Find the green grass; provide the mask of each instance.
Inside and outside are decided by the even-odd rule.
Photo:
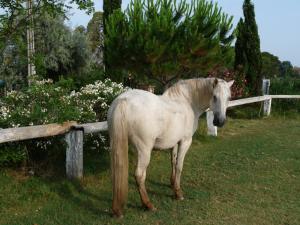
[[[25,176],[23,172],[10,169],[2,169],[0,173],[0,224],[73,224],[209,224],[250,225],[276,224],[285,225],[300,224],[300,116],[291,118],[271,117],[266,119],[254,120],[237,119],[229,121],[223,129],[219,129],[219,136],[215,138],[205,136],[205,127],[201,125],[199,130],[195,135],[193,144],[186,157],[182,178],[182,187],[185,194],[185,201],[176,201],[173,197],[173,191],[169,188],[170,160],[169,155],[165,152],[153,152],[152,159],[148,170],[147,185],[150,197],[157,208],[158,212],[147,212],[142,208],[133,177],[134,165],[130,167],[129,196],[125,217],[119,221],[111,218],[110,208],[111,204],[111,185],[109,171],[109,156],[107,152],[97,155],[85,153],[85,176],[81,181],[73,182],[66,180],[62,164],[59,171],[50,176],[34,177]],[[131,164],[135,164],[134,154],[130,153]]]

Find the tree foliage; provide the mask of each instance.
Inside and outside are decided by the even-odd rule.
[[[292,76],[294,75],[293,66],[291,62],[289,61],[283,61],[280,66],[280,70],[282,78],[283,77]]]
[[[248,82],[249,88],[251,94],[260,94],[261,86],[261,80],[262,76],[261,72],[262,68],[262,58],[260,50],[260,41],[258,33],[258,30],[255,18],[254,6],[250,0],[245,0],[243,5],[244,21],[242,18],[238,24],[237,30],[236,53],[235,64],[235,68],[241,67],[244,72],[245,72],[246,78]]]
[[[267,78],[278,78],[299,77],[300,72],[297,72],[297,67],[293,67],[292,63],[289,61],[283,61],[281,62],[278,57],[268,52],[263,52],[262,55],[262,75]]]
[[[87,36],[92,53],[92,60],[95,65],[99,67],[103,67],[103,56],[104,42],[103,23],[103,13],[101,12],[95,12],[92,18],[89,22],[87,26]]]
[[[91,53],[85,33],[82,33],[82,29],[80,28],[73,31],[64,24],[64,19],[61,15],[54,18],[47,14],[46,14],[38,18],[36,25],[36,50],[37,54],[36,59],[36,63],[38,67],[38,73],[56,80],[63,74],[79,73],[87,66],[88,66]]]
[[[244,70],[246,69],[241,67],[245,67],[247,64],[247,58],[245,54],[246,54],[244,50],[244,45],[246,42],[243,35],[244,33],[244,22],[242,18],[238,22],[236,30],[236,35],[235,52],[235,56],[234,69],[237,70]]]
[[[116,10],[122,9],[121,8],[121,6],[122,0],[103,0],[103,29],[104,35],[105,37],[107,33],[106,28],[107,27],[106,25],[108,21],[110,15]],[[108,75],[109,74],[113,75],[113,71],[111,70],[111,66],[107,58],[109,57],[108,54],[108,50],[104,44],[103,52],[104,60],[104,65],[105,71]]]
[[[0,40],[5,41],[9,39],[20,30],[24,27],[26,27],[28,23],[28,18],[26,6],[26,0],[0,0],[0,6],[2,10],[0,14]],[[66,13],[73,3],[77,4],[79,9],[84,10],[88,13],[94,12],[94,4],[92,0],[70,0],[66,1],[58,0],[35,0],[33,6],[32,12],[34,15],[41,14],[39,15],[46,13],[51,15],[64,14]]]
[[[70,74],[78,74],[89,68],[91,52],[88,43],[86,35],[81,28],[76,29],[73,31],[64,24],[64,19],[63,15],[54,17],[46,13],[42,15],[36,15],[35,22],[35,37],[36,53],[34,59],[38,75],[56,80],[58,80],[60,76]],[[24,83],[27,72],[27,61],[26,30],[20,31],[18,36],[15,35],[4,48],[3,54],[0,58],[0,79],[6,80],[10,88],[17,83]]]
[[[92,19],[88,22],[87,29],[87,33],[92,51],[95,51],[101,45],[103,45],[101,38],[102,33],[101,35],[103,24],[103,13],[101,12],[95,12],[93,15]]]
[[[28,61],[27,57],[26,34],[26,30],[30,23],[31,27],[33,24],[29,22],[28,10],[26,6],[27,0],[0,0],[0,5],[1,9],[0,16],[0,52],[1,66],[0,70],[4,73],[1,73],[1,77],[8,81],[10,88],[16,80],[24,80],[26,72],[26,64]],[[34,28],[44,30],[49,27],[39,27],[38,23],[41,23],[40,18],[47,15],[48,17],[57,18],[58,15],[65,18],[67,10],[71,7],[71,4],[76,3],[80,9],[85,10],[89,13],[94,10],[92,0],[71,0],[67,1],[57,0],[35,0],[33,3],[32,13],[34,20]],[[47,39],[50,33],[44,33],[45,36],[41,36],[39,41],[35,36],[36,42],[40,42],[40,46],[44,45],[40,52],[50,48],[49,43],[45,46],[46,41],[41,40],[44,38]],[[50,56],[44,56],[44,58],[48,57],[47,63],[51,62],[45,65],[53,66]],[[44,61],[39,59],[42,54],[37,53],[34,58],[39,61]],[[60,56],[59,57],[65,54],[64,52],[59,52]],[[57,39],[51,41],[58,42],[61,40]],[[37,36],[40,31],[35,31]],[[8,63],[12,61],[14,63]]]
[[[164,85],[166,85],[174,79],[181,77],[185,74],[195,74],[207,71],[211,68],[222,64],[228,59],[227,57],[230,50],[230,45],[234,37],[230,32],[232,25],[232,18],[221,11],[217,4],[203,0],[195,0],[188,4],[184,1],[177,3],[171,0],[144,0],[140,1],[136,0],[131,2],[125,11],[117,10],[110,17],[106,26],[107,32],[105,40],[105,45],[107,52],[107,59],[110,65],[115,69],[122,69],[128,71],[135,77],[142,79],[146,79],[155,80]]]
[[[281,72],[280,70],[281,66],[281,62],[278,57],[268,52],[263,52],[262,55],[262,76],[268,78],[272,78],[276,77],[281,76]]]
[[[105,35],[106,33],[106,25],[105,25],[109,17],[109,15],[113,13],[115,11],[113,10],[121,9],[121,7],[122,1],[120,0],[104,0],[103,3],[103,11],[104,11],[103,15],[104,31]]]

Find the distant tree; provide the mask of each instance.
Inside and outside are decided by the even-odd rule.
[[[262,68],[262,58],[260,50],[260,41],[258,33],[258,30],[255,18],[254,6],[250,0],[245,0],[243,6],[244,20],[241,19],[238,25],[237,31],[236,54],[236,58],[235,67],[241,66],[244,72],[245,72],[247,81],[248,81],[250,93],[256,95],[260,94],[261,88],[261,80],[262,76],[261,72]]]
[[[293,76],[294,74],[293,70],[293,66],[291,62],[289,61],[283,61],[280,66],[280,68],[281,76],[284,77]]]
[[[203,0],[192,1],[191,6],[184,1],[177,3],[171,0],[148,1],[135,1],[131,2],[128,8],[124,13],[120,10],[115,11],[110,17],[106,27],[107,31],[105,39],[105,47],[107,51],[107,62],[115,69],[125,70],[130,73],[133,78],[146,82],[148,80],[155,81],[164,86],[168,86],[173,81],[181,77],[186,77],[198,75],[204,76],[206,72],[215,67],[220,66],[232,56],[231,45],[234,36],[230,32],[232,25],[232,18],[222,12],[218,6],[210,2]]]
[[[71,57],[71,65],[68,70],[66,75],[68,75],[68,73],[71,73],[76,76],[76,74],[83,73],[84,73],[90,70],[90,66],[92,54],[86,34],[81,32],[76,31],[72,32],[72,33],[70,53]]]
[[[35,71],[34,58],[36,58],[35,51],[35,28],[34,26],[35,22],[34,18],[38,16],[46,13],[50,15],[54,16],[58,14],[65,14],[68,9],[72,3],[76,3],[79,9],[86,10],[87,13],[91,13],[94,9],[92,0],[71,0],[67,1],[55,0],[16,0],[12,1],[4,0],[0,0],[0,8],[2,9],[0,13],[0,53],[4,54],[3,53],[7,45],[15,39],[19,38],[20,32],[22,35],[27,28],[27,46],[28,54],[27,52],[28,60],[28,76],[35,76]]]
[[[62,16],[56,16],[56,18],[52,18],[52,16],[48,14],[39,17],[36,23],[36,49],[37,53],[36,58],[37,62],[37,68],[38,74],[46,76],[51,78],[57,80],[60,75],[67,73],[67,72],[71,66],[71,51],[70,53],[72,38],[71,29],[70,29],[64,25],[64,20]]]
[[[281,64],[281,62],[277,56],[275,56],[268,52],[263,52],[262,55],[262,76],[266,77],[267,78],[271,78],[280,76],[281,72],[280,70]]]
[[[24,32],[28,25],[29,20],[28,19],[29,16],[27,6],[25,3],[28,2],[32,3],[31,11],[34,17],[47,13],[47,14],[52,16],[64,14],[68,11],[71,6],[71,4],[76,3],[79,9],[84,10],[88,13],[94,12],[94,5],[93,0],[70,0],[66,1],[58,0],[0,0],[0,9],[1,7],[0,16],[0,41],[2,44],[0,47],[5,45],[6,42],[11,40],[14,35],[18,36],[20,32]]]
[[[87,38],[85,33],[82,33],[81,27],[74,30],[65,25],[63,15],[54,17],[48,14],[45,14],[35,17],[35,54],[33,59],[38,75],[47,78],[58,80],[60,76],[65,76],[69,74],[79,74],[89,69],[90,65],[90,59],[92,54],[89,47]],[[4,79],[10,88],[26,84],[27,70],[27,55],[26,34],[26,30],[24,29],[18,32],[18,34],[11,37],[2,48],[2,54],[0,54],[0,79]]]
[[[95,12],[92,18],[89,22],[87,26],[87,35],[92,53],[93,53],[92,58],[93,63],[97,65],[95,66],[102,67],[103,65],[103,50],[104,46],[103,21],[103,13],[101,12]]]
[[[95,12],[93,15],[92,19],[88,22],[87,29],[87,33],[90,44],[92,51],[95,51],[99,46],[103,45],[101,38],[102,37],[103,19],[103,13],[101,12]]]
[[[24,38],[18,37],[20,38],[15,38],[7,42],[5,47],[3,47],[2,53],[0,56],[0,79],[6,81],[6,85],[9,90],[13,89],[17,89],[25,85],[27,72],[27,49],[26,42],[24,42]]]
[[[86,34],[87,33],[87,29],[82,25],[78,26],[74,29],[74,32],[79,32],[77,33]]]
[[[296,67],[296,65],[293,70],[294,70],[294,73],[296,77],[300,78],[300,67]]]

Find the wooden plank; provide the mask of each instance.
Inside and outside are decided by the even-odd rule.
[[[269,95],[270,83],[270,79],[263,79],[262,82],[262,91],[263,95]]]
[[[269,116],[271,112],[271,110],[272,98],[269,99],[264,101],[263,107],[263,111],[265,116]],[[263,79],[262,90],[264,96],[269,95],[270,83],[270,79]]]
[[[264,111],[264,116],[269,116],[271,112],[272,98],[269,99],[265,101],[264,102],[263,113]]]
[[[271,99],[271,96],[265,95],[267,96],[262,96],[247,98],[241,99],[230,101],[228,107],[232,107],[236,106],[241,105],[252,103],[259,102]]]
[[[66,134],[65,139],[67,144],[66,157],[66,173],[68,178],[71,179],[77,179],[82,178],[83,174],[83,130],[71,130],[70,132]]]
[[[10,142],[17,141],[32,139],[37,138],[48,137],[63,134],[69,131],[71,127],[77,124],[76,122],[66,122],[62,124],[52,124],[44,125],[32,126],[15,128],[1,129],[0,132],[0,143]]]
[[[300,99],[300,95],[269,95],[273,98],[271,99]]]
[[[101,132],[102,131],[107,131],[108,129],[107,121],[103,121],[103,122],[90,123],[82,124],[78,124],[73,126],[74,129],[83,129],[85,134]]]
[[[207,126],[207,134],[210,136],[217,136],[217,127],[213,125],[213,123],[214,115],[212,111],[208,111],[206,112]]]
[[[257,102],[269,100],[272,98],[273,99],[300,99],[300,95],[264,95],[266,96],[262,96],[247,98],[241,99],[230,101],[228,107],[233,107],[235,106],[247,104]]]

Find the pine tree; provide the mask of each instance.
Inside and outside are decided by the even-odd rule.
[[[240,65],[245,73],[248,83],[248,87],[251,94],[257,94],[255,95],[261,94],[260,92],[261,80],[262,76],[261,72],[262,68],[262,58],[260,50],[260,39],[258,34],[258,30],[255,18],[254,6],[250,0],[245,0],[243,5],[244,21],[241,19],[238,25],[237,30],[237,39],[235,47],[236,55],[235,62],[235,66],[236,70]]]
[[[179,2],[171,0],[136,0],[131,2],[125,12],[116,10],[109,19],[106,27],[107,31],[105,42],[105,47],[107,50],[107,60],[113,67],[130,73],[135,80],[139,80],[143,83],[150,83],[154,82],[165,87],[177,79],[182,78],[201,76],[205,76],[208,71],[216,67],[223,65],[230,53],[231,44],[234,37],[231,33],[232,23],[232,17],[222,12],[220,8],[215,4],[206,0],[198,0],[192,1],[190,5],[183,0]]]

